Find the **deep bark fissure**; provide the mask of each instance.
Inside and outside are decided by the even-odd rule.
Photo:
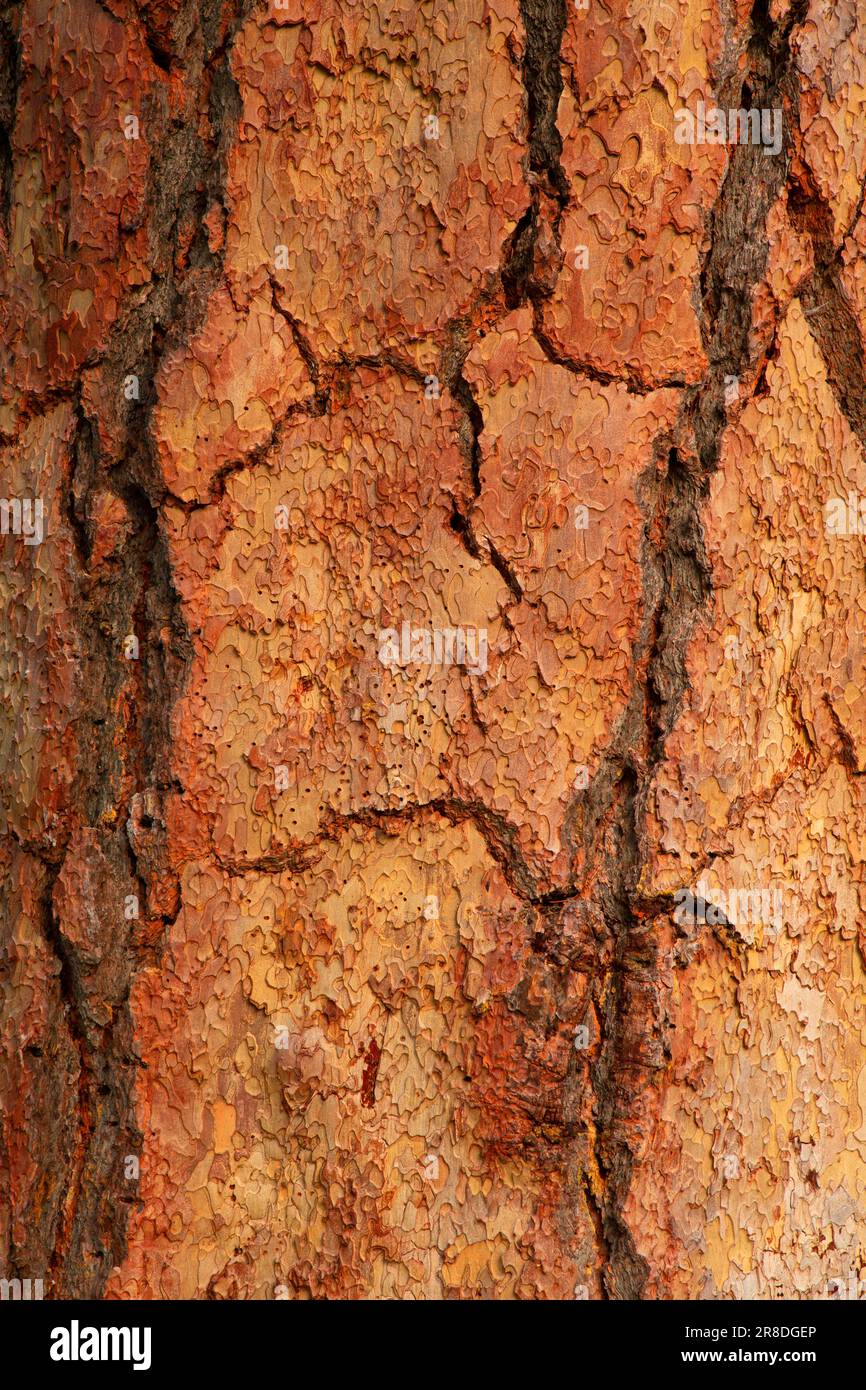
[[[866,353],[860,328],[842,281],[842,257],[848,237],[862,213],[865,184],[850,229],[837,243],[834,234],[832,211],[819,189],[816,178],[806,163],[803,153],[798,151],[806,173],[789,188],[788,207],[793,224],[811,242],[815,267],[798,291],[798,297],[821,355],[834,397],[850,428],[862,447],[866,450],[866,400],[864,390],[866,378]]]
[[[57,891],[74,838],[49,851],[43,906],[45,940],[56,958],[65,1023],[79,1059],[77,1134],[70,1136],[68,1169],[57,1181],[66,1189],[62,1206],[47,1210],[41,1242],[47,1253],[52,1295],[96,1297],[125,1251],[127,1217],[138,1186],[124,1171],[126,1159],[139,1154],[141,1143],[134,1107],[134,1078],[138,1066],[128,1002],[135,975],[144,963],[158,961],[160,936],[179,908],[178,890],[169,871],[161,798],[174,787],[170,765],[170,718],[192,651],[172,573],[160,509],[166,491],[160,478],[151,428],[157,368],[166,348],[191,333],[222,273],[221,258],[210,252],[200,221],[209,201],[222,201],[226,153],[240,104],[228,64],[231,43],[246,12],[240,9],[221,33],[219,14],[210,15],[171,53],[148,34],[152,56],[163,71],[174,65],[190,69],[192,91],[207,83],[212,138],[196,134],[193,122],[175,120],[154,152],[149,170],[148,227],[157,267],[147,294],[121,308],[100,365],[119,392],[129,372],[138,377],[138,397],[130,402],[120,452],[106,455],[84,404],[80,381],[68,395],[75,412],[65,510],[76,557],[74,610],[81,651],[79,753],[73,797],[76,823],[91,837],[87,854],[140,901],[141,916],[110,923],[111,1000],[102,1002],[91,979],[94,959],[70,938],[57,903]],[[92,503],[102,487],[124,506],[129,532],[121,557],[108,573],[91,571],[95,526]],[[200,225],[187,250],[186,270],[178,264],[179,226],[184,216]],[[140,643],[137,657],[130,658],[123,643],[132,636]],[[105,1006],[111,1021],[100,1021]]]
[[[727,423],[726,377],[747,378],[762,349],[752,342],[752,296],[766,269],[768,250],[763,231],[769,211],[786,185],[785,149],[774,159],[759,146],[740,144],[733,147],[720,195],[708,219],[708,249],[701,275],[701,330],[709,368],[700,384],[686,391],[679,425],[657,442],[657,452],[668,463],[660,485],[652,467],[642,481],[646,516],[643,550],[645,615],[633,662],[637,680],[617,737],[586,797],[584,828],[588,860],[602,853],[607,868],[596,894],[613,943],[614,963],[599,992],[599,1015],[603,1022],[600,1055],[591,1070],[596,1099],[595,1161],[601,1178],[603,1225],[608,1254],[602,1278],[607,1297],[640,1298],[649,1272],[622,1217],[633,1168],[633,1152],[623,1123],[631,1103],[651,1076],[640,1066],[629,1087],[629,1018],[643,982],[653,979],[657,947],[648,934],[660,905],[641,902],[636,894],[642,863],[642,830],[651,780],[689,688],[686,655],[692,635],[708,609],[712,588],[700,516],[720,456],[721,438]],[[809,7],[800,0],[781,27],[770,22],[766,0],[757,0],[753,10],[745,76],[735,68],[720,84],[724,98],[742,83],[745,104],[768,108],[785,99],[791,112],[790,35]],[[693,459],[684,454],[681,441],[691,436],[695,444]]]
[[[21,5],[10,5],[4,7],[0,21],[0,222],[7,241],[11,231],[11,218],[14,159],[12,139],[17,107],[18,92],[21,76],[21,54],[19,40]]]

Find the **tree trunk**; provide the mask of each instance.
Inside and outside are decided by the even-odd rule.
[[[26,0],[3,10],[0,175],[3,251],[0,849],[3,869],[0,1276],[44,1281],[46,1295],[122,1298],[814,1298],[861,1276],[866,1179],[864,555],[866,24],[855,0],[406,0],[206,1]]]

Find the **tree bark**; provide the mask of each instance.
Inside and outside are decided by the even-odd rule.
[[[864,645],[866,25],[855,0],[400,0],[230,1],[26,0],[1,11],[0,190],[3,238],[0,849],[3,870],[0,1278],[41,1279],[53,1298],[817,1298],[866,1275]]]

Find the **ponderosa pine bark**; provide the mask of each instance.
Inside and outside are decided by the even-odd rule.
[[[46,1296],[138,1298],[758,1298],[819,1296],[863,1275],[866,1180],[864,533],[866,266],[866,22],[856,0],[243,0],[25,0],[1,12],[0,209],[2,213],[0,845],[3,872],[0,1277],[44,1281]]]

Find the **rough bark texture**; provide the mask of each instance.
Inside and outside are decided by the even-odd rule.
[[[388,0],[225,1],[25,0],[0,18],[0,234],[4,256],[0,431],[3,499],[42,498],[44,536],[0,538],[2,985],[0,1277],[43,1278],[52,1297],[819,1298],[866,1268],[866,1042],[864,967],[866,538],[827,526],[827,502],[865,491],[866,18],[856,0]],[[700,104],[783,111],[782,145],[677,143],[676,111]],[[475,659],[431,661],[422,633],[471,633]],[[419,645],[383,661],[383,634],[407,624]]]

